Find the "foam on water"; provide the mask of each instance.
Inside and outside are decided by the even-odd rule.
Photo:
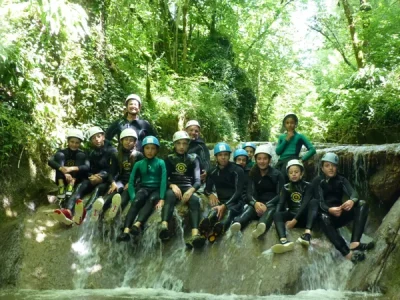
[[[74,299],[91,300],[114,299],[157,300],[210,300],[214,299],[219,300],[275,300],[289,299],[320,300],[321,298],[328,299],[347,299],[351,300],[366,299],[378,299],[382,296],[378,294],[369,294],[357,292],[343,292],[332,290],[326,290],[320,289],[312,291],[303,291],[295,295],[280,295],[258,296],[251,296],[230,294],[218,295],[203,293],[187,293],[172,291],[161,289],[152,289],[140,288],[136,289],[124,288],[118,288],[112,289],[86,290],[82,289],[72,290],[58,290],[38,291],[34,290],[0,291],[0,299],[17,300],[27,299],[31,300],[40,299],[57,299],[61,300]]]

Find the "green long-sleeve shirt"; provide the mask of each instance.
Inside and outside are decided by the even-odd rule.
[[[148,160],[147,158],[137,162],[134,166],[129,179],[128,191],[130,196],[130,200],[133,202],[136,194],[134,184],[138,172],[139,170],[141,180],[139,184],[143,187],[155,188],[160,187],[160,199],[164,199],[166,190],[167,174],[165,164],[163,160],[156,157]]]
[[[288,142],[286,139],[287,135],[286,133],[279,136],[278,142],[276,148],[276,154],[280,156],[279,161],[291,158],[298,158],[303,145],[309,150],[306,154],[302,156],[301,160],[305,161],[312,157],[312,156],[317,153],[312,143],[303,135],[295,131],[293,136]]]

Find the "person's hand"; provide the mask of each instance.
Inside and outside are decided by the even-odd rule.
[[[287,134],[286,139],[287,141],[291,140],[294,135],[294,131],[288,131]]]
[[[126,185],[125,183],[124,190],[127,190],[129,186],[129,183],[127,183]]]
[[[60,170],[63,174],[67,174],[68,172],[68,168],[63,166],[59,168],[59,172]]]
[[[108,191],[108,194],[110,194],[117,190],[118,188],[117,184],[114,182],[112,182]]]
[[[70,174],[65,174],[65,176],[67,183],[71,183],[74,179],[73,178]]]
[[[157,210],[161,210],[164,205],[164,200],[162,199],[160,199],[157,204],[156,207]]]
[[[267,210],[267,206],[264,204],[260,202],[256,202],[254,206],[255,210],[256,210],[257,214],[259,217],[263,215]]]
[[[346,211],[350,211],[353,207],[354,205],[354,201],[350,200],[348,200],[342,204],[341,207],[342,209]]]
[[[328,209],[329,213],[336,217],[340,217],[340,216],[342,212],[342,208],[340,207],[332,207]]]
[[[211,206],[215,206],[218,205],[219,201],[217,197],[213,194],[212,194],[207,198],[209,198],[209,202]]]
[[[297,220],[295,219],[290,220],[292,221],[287,221],[286,223],[286,227],[287,229],[291,229],[294,228],[297,223]]]
[[[182,202],[186,203],[186,201],[187,203],[194,192],[194,188],[191,188],[185,192],[182,197]]]
[[[217,211],[217,215],[219,221],[223,216],[226,210],[226,206],[223,204],[221,205],[215,206],[211,209],[213,209]]]
[[[182,193],[180,189],[177,185],[173,184],[171,184],[170,187],[173,192],[178,199],[181,200],[182,200]]]
[[[102,181],[102,177],[98,174],[93,174],[95,175],[91,175],[88,179],[90,180],[91,184],[95,186],[96,185],[100,184]]]
[[[207,176],[207,172],[206,171],[202,171],[204,172],[200,175],[201,182],[205,182]]]

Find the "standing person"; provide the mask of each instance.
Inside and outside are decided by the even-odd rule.
[[[304,171],[304,167],[301,161],[297,160],[290,160],[287,165],[287,172],[289,179],[289,183],[285,184],[280,193],[279,201],[274,218],[275,225],[280,242],[271,248],[274,253],[282,253],[293,250],[295,244],[286,238],[286,228],[291,229],[295,227],[305,228],[305,232],[298,240],[301,244],[307,247],[310,245],[311,235],[311,231],[318,212],[318,200],[314,198],[312,200],[312,191],[309,183],[303,180]]]
[[[131,128],[125,128],[120,135],[120,142],[118,146],[118,151],[113,153],[111,157],[111,163],[109,177],[110,186],[106,196],[97,198],[93,205],[92,219],[97,220],[102,210],[102,215],[104,215],[111,221],[115,217],[121,207],[122,212],[128,204],[130,199],[129,197],[128,186],[129,178],[135,163],[143,158],[143,154],[140,152],[135,150],[135,146],[137,139],[137,135],[135,130]],[[105,213],[110,207],[110,211],[105,215]]]
[[[253,160],[254,154],[256,149],[256,145],[254,143],[250,142],[247,142],[243,144],[242,148],[247,152],[248,156],[248,161],[247,165],[250,169],[251,168],[254,166],[255,162]]]
[[[199,122],[195,120],[191,120],[186,123],[185,129],[191,139],[189,145],[188,154],[196,153],[200,161],[201,175],[201,182],[205,182],[207,174],[210,168],[210,155],[209,150],[206,145],[204,141],[200,136],[200,132],[201,128]]]
[[[168,228],[168,223],[172,217],[174,208],[177,201],[181,201],[189,206],[189,212],[191,229],[191,238],[186,240],[186,245],[189,249],[193,248],[199,248],[203,246],[205,242],[205,237],[199,234],[198,228],[201,214],[200,209],[200,199],[194,194],[200,186],[200,164],[196,154],[188,154],[187,151],[189,146],[190,138],[186,131],[178,131],[173,135],[174,153],[169,155],[165,161],[167,171],[168,183],[169,188],[166,193],[165,204],[162,209],[162,228],[159,235],[161,240],[167,240],[171,237]]]
[[[89,171],[89,162],[85,153],[79,148],[84,139],[82,131],[78,129],[70,129],[67,135],[67,141],[68,147],[57,151],[48,161],[49,166],[56,171],[55,179],[58,186],[58,194],[57,196],[59,200],[63,200],[67,197],[71,197],[75,185],[79,184]]]
[[[135,164],[129,179],[128,191],[130,196],[131,206],[124,222],[124,231],[117,237],[117,242],[126,241],[130,241],[130,235],[138,236],[144,224],[153,211],[155,204],[157,209],[163,209],[167,182],[167,174],[164,160],[157,157],[159,150],[160,144],[157,138],[153,136],[146,136],[143,141],[143,153],[145,158]],[[139,190],[136,192],[135,183],[138,175],[141,179]]]
[[[321,228],[325,234],[339,252],[347,259],[356,262],[364,260],[365,256],[363,251],[372,249],[375,246],[373,242],[365,244],[360,242],[368,216],[369,210],[368,204],[363,200],[359,200],[357,193],[346,178],[338,174],[338,168],[339,158],[335,153],[329,152],[324,154],[321,160],[321,166],[322,174],[316,177],[312,182],[312,187],[314,192],[314,196],[318,199],[321,212]],[[353,220],[353,225],[350,248],[339,232],[338,228],[342,227]],[[344,195],[348,200],[343,202]]]
[[[106,192],[108,185],[109,167],[112,154],[117,150],[105,141],[104,131],[96,125],[88,130],[88,136],[90,140],[92,149],[89,154],[90,169],[88,178],[84,179],[81,184],[77,187],[75,191],[64,205],[63,209],[59,209],[55,210],[52,216],[56,220],[68,225],[75,223],[79,225],[83,222],[86,214],[86,210],[91,209],[93,203],[98,197]],[[81,199],[87,194],[93,192],[86,206]]]
[[[280,156],[278,162],[275,167],[279,170],[285,175],[286,183],[288,179],[286,172],[286,166],[288,161],[294,159],[299,159],[302,161],[306,161],[314,155],[315,155],[316,151],[313,145],[305,136],[301,134],[296,131],[296,127],[298,126],[298,117],[293,113],[287,113],[282,122],[283,126],[286,130],[286,133],[280,135],[277,143],[276,150],[276,154]],[[300,159],[299,155],[303,144],[308,150],[308,152],[304,154]]]
[[[131,94],[126,98],[125,103],[125,113],[123,117],[113,122],[106,131],[105,136],[107,141],[112,141],[116,134],[118,137],[118,141],[120,141],[120,135],[122,131],[126,128],[133,128],[136,132],[138,137],[136,145],[136,149],[142,153],[142,143],[143,139],[147,136],[156,136],[156,133],[154,129],[148,121],[140,119],[139,115],[141,108],[142,103],[140,97],[135,94]]]
[[[229,227],[234,217],[241,213],[243,206],[241,199],[242,199],[242,195],[244,179],[244,173],[243,168],[229,161],[231,150],[228,144],[222,142],[216,144],[214,148],[214,154],[218,165],[212,168],[207,176],[206,187],[204,191],[205,195],[208,196],[209,201],[212,208],[207,217],[201,220],[199,227],[202,234],[209,234],[208,239],[211,243],[215,242],[216,238],[224,233]],[[216,195],[213,193],[215,187]]]
[[[252,237],[257,238],[269,229],[273,222],[273,217],[279,198],[279,193],[284,184],[284,179],[281,173],[270,165],[272,154],[272,150],[270,145],[261,145],[256,148],[255,155],[255,165],[251,170],[249,176],[249,181],[247,189],[247,201],[248,206],[242,214],[234,219],[231,230],[234,232],[238,232],[248,224],[251,220],[259,220],[255,230],[252,233]]]

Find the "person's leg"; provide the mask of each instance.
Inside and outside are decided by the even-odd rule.
[[[87,178],[83,181],[77,186],[74,192],[71,196],[66,202],[64,207],[72,212],[73,212],[74,206],[77,200],[80,199],[87,194],[91,192],[94,188],[94,187]]]
[[[144,206],[149,195],[149,191],[145,188],[140,188],[137,192],[135,196],[134,202],[132,203],[128,213],[125,219],[123,232],[118,236],[117,241],[117,242],[124,241],[129,241],[130,237],[129,234],[131,230],[131,228],[139,212],[143,206]],[[132,234],[137,235],[139,230],[140,229],[136,228],[132,232]]]
[[[200,233],[204,235],[209,233],[210,231],[218,220],[217,213],[217,211],[213,209],[211,209],[206,217],[201,220],[199,224],[199,229]]]
[[[172,189],[168,189],[166,193],[164,206],[163,206],[161,214],[162,221],[164,224],[164,221],[167,225],[168,227],[168,223],[172,217],[175,205],[175,204],[177,201],[177,199]]]
[[[307,207],[307,212],[304,212],[300,217],[301,220],[297,220],[299,221],[296,227],[305,227],[305,231],[298,240],[301,244],[307,247],[310,245],[311,239],[311,231],[318,214],[318,200],[316,199],[311,199]],[[307,215],[304,214],[307,213]]]
[[[205,236],[200,234],[199,229],[199,224],[201,215],[200,206],[200,198],[194,194],[192,194],[188,201],[189,211],[189,215],[192,232],[191,233],[191,237],[185,241],[186,246],[190,249],[193,248],[200,248],[204,246],[206,240]]]
[[[335,217],[329,215],[323,212],[320,216],[320,224],[321,228],[324,233],[334,246],[343,256],[348,257],[350,254],[350,250],[346,242],[339,232],[337,228],[335,222],[339,223],[342,221],[340,220],[334,220]]]
[[[57,170],[55,170],[55,180],[58,186],[58,191],[57,198],[61,200],[64,199],[65,199],[66,194],[66,190],[65,185],[67,184],[65,176],[61,171]],[[65,162],[65,157],[64,153],[60,152],[57,152],[54,156],[54,160],[59,164],[62,166],[64,166]]]
[[[234,222],[231,227],[231,231],[233,232],[237,232],[244,228],[245,226],[249,224],[249,222],[257,218],[257,213],[254,208],[253,206],[248,205],[244,212],[240,215],[234,218],[233,222]]]
[[[286,239],[286,230],[285,225],[286,221],[288,221],[292,220],[295,215],[292,213],[288,211],[279,211],[274,214],[274,217],[273,217],[277,233],[280,240],[284,239],[285,241]]]
[[[353,225],[350,247],[351,250],[359,250],[363,251],[372,249],[374,246],[374,242],[366,243],[360,243],[361,238],[367,221],[369,211],[369,207],[365,200],[360,200],[356,202],[352,210],[354,210]]]
[[[261,216],[256,228],[252,233],[253,238],[257,238],[259,237],[267,231],[268,231],[272,224],[274,219],[273,219],[275,212],[276,207],[272,205],[270,205],[267,209],[267,211]]]
[[[91,209],[93,204],[96,200],[97,198],[101,197],[107,192],[109,185],[109,183],[108,182],[104,182],[99,184],[94,188],[93,192],[88,201],[85,205],[86,210],[90,210]],[[104,205],[104,202],[103,203]]]
[[[139,222],[142,227],[144,223],[145,223],[150,216],[154,210],[154,208],[158,201],[160,200],[159,190],[158,188],[156,189],[152,189],[148,198],[145,204],[141,210],[140,210],[138,215],[137,222],[134,224],[138,227]]]
[[[121,194],[121,209],[122,211],[126,208],[129,203],[130,198],[128,190],[126,189],[127,190],[123,190],[123,192]]]

